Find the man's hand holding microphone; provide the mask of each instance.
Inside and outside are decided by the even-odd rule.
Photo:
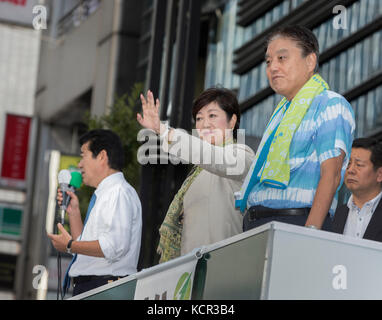
[[[83,226],[79,205],[79,200],[75,193],[75,189],[80,188],[82,181],[81,173],[74,171],[70,172],[69,170],[60,170],[58,178],[59,182],[59,186],[57,194],[57,202],[60,207],[61,219],[61,223],[56,224],[60,233],[56,235],[54,234],[48,234],[48,236],[52,241],[53,246],[59,251],[66,252],[68,242],[72,239],[76,239],[81,234]],[[64,227],[64,218],[65,212],[67,212],[72,235],[69,234]]]

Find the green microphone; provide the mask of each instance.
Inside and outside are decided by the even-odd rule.
[[[80,187],[82,183],[82,176],[80,172],[76,171],[72,171],[71,174],[71,179],[69,184],[76,189],[80,188]]]

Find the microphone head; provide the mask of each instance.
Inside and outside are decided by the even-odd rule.
[[[80,187],[82,183],[82,176],[80,172],[76,171],[72,171],[71,174],[70,185],[77,189],[80,188]]]
[[[58,175],[58,183],[61,184],[69,184],[71,180],[72,177],[70,171],[65,169],[63,170],[61,170]]]

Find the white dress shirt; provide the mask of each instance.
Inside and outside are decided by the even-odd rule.
[[[122,173],[120,172],[109,176],[102,181],[95,191],[96,199],[94,207],[92,209],[79,241],[94,241],[98,240],[105,258],[87,256],[79,254],[71,268],[69,274],[72,277],[88,275],[102,275],[123,276],[130,275],[137,272],[137,265],[139,256],[141,241],[142,219],[142,212],[140,200],[135,190],[125,179]]]
[[[347,205],[349,209],[348,217],[345,225],[343,234],[349,236],[360,238],[363,238],[365,232],[368,226],[374,212],[382,196],[382,191],[373,199],[365,203],[362,208],[358,208],[355,204],[353,200],[353,196],[350,197]]]

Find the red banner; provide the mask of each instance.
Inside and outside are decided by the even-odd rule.
[[[0,0],[0,2],[8,2],[15,5],[26,6],[26,4],[27,0]]]
[[[26,176],[27,158],[28,153],[29,137],[31,118],[27,117],[12,115],[7,114],[6,127],[4,142],[1,177],[6,178],[20,180],[25,180]]]

